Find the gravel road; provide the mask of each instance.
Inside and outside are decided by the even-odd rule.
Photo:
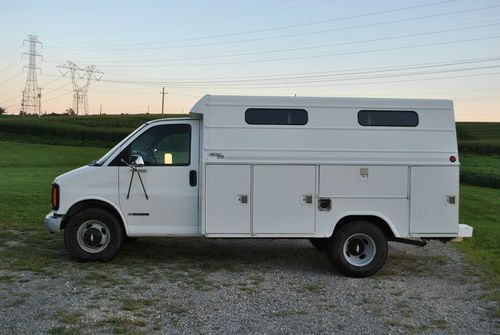
[[[110,263],[78,263],[69,258],[59,237],[55,237],[49,251],[57,264],[36,272],[0,268],[0,334],[63,334],[130,333],[187,334],[354,334],[498,334],[500,322],[488,311],[495,307],[486,298],[488,293],[481,285],[477,270],[463,261],[460,253],[451,245],[432,242],[424,248],[391,243],[387,264],[376,276],[363,279],[346,278],[333,270],[325,255],[312,247],[307,240],[218,240],[196,239],[140,239],[127,243],[117,258]],[[20,245],[7,246],[15,249]]]

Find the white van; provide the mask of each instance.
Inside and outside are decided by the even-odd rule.
[[[427,239],[447,240],[472,236],[472,227],[458,223],[459,164],[452,102],[447,100],[220,96],[206,95],[192,109],[189,117],[151,121],[142,125],[97,161],[57,177],[52,188],[52,212],[47,215],[44,223],[52,233],[65,229],[65,244],[70,254],[80,260],[109,260],[116,255],[126,237],[149,236],[204,236],[210,238],[308,238],[315,247],[326,252],[335,267],[347,275],[361,277],[372,275],[382,267],[387,255],[387,240],[420,245]]]

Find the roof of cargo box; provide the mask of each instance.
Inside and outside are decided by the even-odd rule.
[[[240,96],[218,95],[204,95],[193,107],[190,112],[192,114],[205,114],[210,106],[237,106],[260,107],[274,107],[278,108],[289,107],[298,107],[302,108],[311,107],[351,107],[377,109],[396,109],[421,108],[444,109],[448,110],[453,108],[453,103],[451,100],[433,99],[405,99],[383,98],[361,98],[339,97],[308,97],[286,96]]]

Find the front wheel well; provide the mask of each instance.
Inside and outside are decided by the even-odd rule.
[[[124,232],[126,231],[125,228],[124,223],[120,215],[116,209],[110,204],[103,201],[97,200],[83,200],[71,206],[71,207],[64,216],[64,218],[61,223],[61,230],[65,229],[67,223],[72,216],[81,211],[85,209],[92,208],[100,208],[105,210],[112,214],[118,221],[122,226]]]
[[[340,229],[351,222],[356,221],[367,221],[375,225],[382,230],[382,231],[387,238],[391,238],[395,237],[394,233],[388,224],[385,220],[377,216],[371,215],[350,215],[352,216],[347,216],[338,221],[333,232],[332,236]]]

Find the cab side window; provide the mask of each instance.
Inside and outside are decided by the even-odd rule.
[[[150,128],[137,138],[129,145],[116,157],[111,165],[124,165],[121,161],[122,159],[129,163],[131,162],[131,157],[139,155],[143,158],[144,166],[186,166],[190,164],[190,155],[191,127],[187,124],[173,124],[171,125],[161,125]]]

